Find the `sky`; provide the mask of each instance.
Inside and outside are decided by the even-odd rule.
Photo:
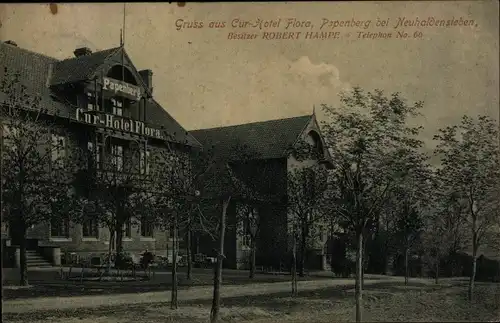
[[[416,121],[426,127],[422,137],[429,143],[437,128],[458,122],[462,115],[486,114],[498,119],[499,111],[499,1],[349,2],[310,2],[291,3],[187,3],[183,6],[165,3],[131,3],[126,5],[125,34],[126,50],[138,69],[153,69],[154,95],[161,105],[188,130],[297,116],[312,113],[314,105],[319,118],[324,118],[318,108],[322,104],[339,105],[338,93],[356,85],[368,90],[381,89],[387,93],[400,92],[409,102],[424,101],[423,116]],[[0,4],[0,40],[14,40],[21,47],[61,59],[72,57],[74,48],[86,46],[95,51],[118,46],[123,19],[123,4],[58,4],[56,9],[46,4]],[[424,20],[429,18],[474,20],[473,26],[393,28],[399,19]],[[259,29],[230,27],[234,19],[245,21],[281,19],[280,27]],[[371,20],[370,27],[339,27],[328,29],[328,20]],[[262,32],[303,32],[300,39],[262,39]],[[340,39],[304,39],[305,32],[340,32]],[[287,21],[292,18],[311,21],[312,26],[285,29]],[[359,38],[358,32],[393,33],[390,39]],[[230,32],[258,33],[257,39],[227,39]],[[192,26],[203,21],[203,28],[175,28],[180,18]],[[394,38],[397,30],[409,33],[409,39]],[[211,21],[226,24],[225,28],[208,28]],[[376,25],[377,19],[390,22],[384,27]],[[319,28],[325,22],[324,30]]]

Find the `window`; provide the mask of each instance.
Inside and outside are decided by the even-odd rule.
[[[252,241],[252,237],[253,237],[257,234],[258,226],[258,220],[259,222],[258,215],[259,217],[257,208],[252,208],[252,210],[248,212],[242,221],[242,235],[241,239],[242,241],[242,245],[246,246],[250,246]]]
[[[123,171],[123,146],[119,145],[112,145],[111,153],[112,157],[112,163],[114,167],[117,171]]]
[[[323,227],[321,225],[318,229],[318,237],[319,241],[323,241],[325,238],[325,231]]]
[[[316,190],[317,189],[316,182],[316,175],[313,169],[308,168],[304,170],[304,183],[303,181],[305,197],[312,199],[315,198]]]
[[[128,219],[124,225],[124,237],[129,238],[133,237],[132,236],[132,222],[130,218],[129,221]]]
[[[143,174],[149,174],[150,168],[150,151],[146,151],[142,150],[140,152],[140,173]]]
[[[82,236],[85,238],[90,238],[88,237],[94,238],[98,238],[99,236],[98,224],[96,220],[94,219],[88,219],[83,223],[82,228]]]
[[[88,151],[90,156],[89,161],[89,162],[93,164],[89,165],[90,166],[96,165],[94,166],[98,169],[100,168],[101,158],[101,151],[100,146],[96,146],[99,148],[97,149],[93,148],[95,147],[93,142],[88,142]]]
[[[154,226],[152,224],[150,220],[146,217],[142,217],[141,222],[141,236],[146,237],[153,237]]]
[[[119,115],[117,116],[122,116],[123,114],[123,104],[121,101],[114,98],[111,99],[112,107],[112,114]]]
[[[64,165],[64,159],[66,156],[66,138],[60,135],[54,134],[52,134],[52,138],[51,159],[53,167],[58,168],[62,168]]]
[[[69,238],[69,219],[65,218],[61,219],[51,219],[50,224],[50,233],[51,237],[68,238]]]
[[[96,98],[95,93],[91,92],[87,92],[87,109],[88,111],[99,110],[99,106],[97,105],[96,104]]]
[[[312,186],[316,185],[315,184],[315,174],[314,170],[310,169],[306,169],[305,171],[306,181],[307,185]]]
[[[243,223],[243,230],[241,239],[243,247],[244,246],[250,246],[251,244],[251,236],[249,230],[249,222],[248,220],[244,220]]]
[[[309,135],[309,139],[312,146],[313,157],[316,158],[320,157],[320,159],[324,158],[324,148],[322,143],[321,138],[317,132],[313,131],[312,131],[307,135]]]
[[[176,238],[175,237],[175,228],[173,224],[171,224],[169,228],[169,237],[172,239]]]

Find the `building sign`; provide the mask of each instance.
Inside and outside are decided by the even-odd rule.
[[[158,129],[157,129],[146,126],[144,122],[135,120],[131,120],[126,118],[120,117],[110,114],[94,114],[86,113],[83,109],[79,108],[76,111],[76,121],[83,122],[89,124],[100,126],[120,131],[128,132],[144,136],[155,137],[153,138],[163,139],[162,132]]]
[[[103,90],[110,92],[112,92],[116,95],[121,95],[133,100],[140,100],[142,96],[142,92],[140,87],[118,80],[107,77],[103,77]]]

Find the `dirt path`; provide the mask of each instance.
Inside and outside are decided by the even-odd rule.
[[[142,304],[164,302],[170,301],[170,291],[163,291],[159,292],[154,292],[127,294],[92,296],[62,297],[47,297],[31,299],[13,300],[3,301],[3,313],[23,313],[50,310],[60,310],[80,308],[89,308],[101,306],[108,306],[134,304]],[[223,286],[221,292],[222,297],[231,297],[261,295],[272,293],[286,292],[291,290],[290,282],[279,282],[277,283],[269,283],[251,284],[240,286]],[[354,279],[337,279],[333,280],[302,281],[297,283],[299,290],[313,290],[344,285],[354,285]],[[212,287],[194,287],[180,291],[178,296],[180,300],[199,300],[210,299],[212,296]],[[385,279],[369,280],[365,280],[365,285],[370,285],[375,283],[390,282],[397,280],[401,280],[400,277],[388,277]]]

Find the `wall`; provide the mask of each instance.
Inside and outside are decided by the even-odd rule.
[[[106,228],[99,228],[99,234],[98,238],[86,237],[82,237],[82,226],[78,224],[74,224],[70,226],[70,233],[69,238],[54,238],[50,237],[50,230],[49,225],[40,225],[37,231],[39,237],[43,235],[43,239],[40,238],[39,245],[56,245],[61,247],[61,253],[70,253],[74,252],[82,256],[105,253],[109,250],[109,230]],[[168,233],[157,228],[152,237],[142,237],[140,234],[140,225],[132,225],[131,236],[130,238],[123,237],[123,248],[125,252],[136,254],[140,254],[146,249],[158,255],[166,256],[169,248],[169,240],[167,236]]]
[[[328,238],[328,224],[322,221],[313,225],[313,226],[310,230],[310,241],[308,253],[308,268],[313,269],[326,269],[326,254],[324,248]],[[292,155],[289,155],[287,161],[287,171],[291,172],[295,170],[310,167],[318,164],[318,160],[314,159],[299,160]],[[300,136],[298,141],[302,140],[311,145],[315,142],[314,138],[308,134],[313,131],[320,135],[320,130],[314,116],[313,117]],[[288,225],[288,233],[292,231],[290,224],[292,215],[290,210],[287,211]],[[319,135],[321,142],[320,148],[323,147],[323,153],[326,153],[325,148],[325,143]],[[290,253],[292,246],[292,240],[289,236],[288,240],[288,249]],[[321,231],[324,234],[320,234]]]
[[[299,161],[291,155],[286,159],[272,159],[249,162],[235,166],[236,172],[261,192],[280,196],[280,200],[266,205],[260,205],[259,210],[261,218],[259,237],[257,239],[257,245],[256,262],[258,266],[272,267],[276,270],[281,267],[289,267],[290,257],[290,241],[287,227],[290,214],[286,208],[287,172],[300,167],[307,167],[317,164],[316,160]],[[228,212],[228,221],[230,225],[226,233],[225,252],[227,257],[224,265],[231,268],[244,267],[248,261],[249,247],[242,244],[242,238],[236,229],[239,224],[235,222],[236,211],[231,208]],[[323,268],[326,260],[324,255],[323,248],[327,240],[327,229],[321,237],[315,232],[317,238],[313,242],[310,259],[312,267]],[[307,134],[312,130],[319,131],[317,124],[313,118],[303,132],[301,140],[311,141]],[[210,241],[210,247],[206,244],[209,240],[205,240],[202,252],[208,255],[212,254],[216,244]]]
[[[226,258],[224,261],[224,266],[228,268],[238,268],[237,246],[238,248],[237,233],[237,217],[236,208],[238,201],[233,199],[229,205],[227,210],[226,219],[226,228],[224,246],[224,254]]]
[[[248,174],[247,181],[262,194],[273,198],[273,202],[262,203],[257,206],[260,218],[259,229],[257,240],[256,263],[259,266],[278,268],[287,261],[286,250],[286,208],[284,204],[286,196],[286,190],[287,166],[286,159],[266,159],[244,164],[244,170],[239,171]],[[247,265],[251,246],[247,246],[242,243],[242,237],[238,237],[236,243],[237,261],[240,267]]]
[[[69,253],[74,252],[83,255],[88,255],[104,253],[108,251],[109,245],[109,230],[106,228],[99,228],[99,238],[82,237],[82,226],[78,224],[70,224],[69,238],[53,237],[50,236],[50,223],[41,223],[28,229],[27,234],[27,238],[35,243],[38,241],[38,245],[47,246],[61,246],[61,253]],[[140,236],[140,226],[136,225],[132,227],[132,238],[124,238],[123,243],[124,251],[138,254],[147,249],[157,254],[166,256],[168,250],[172,251],[172,242],[165,230],[157,229],[154,233],[154,238]],[[68,152],[73,151],[81,143],[86,145],[88,132],[93,130],[88,127],[76,124],[72,124],[70,128],[65,128],[71,132],[67,135]],[[5,236],[6,240],[10,240],[8,236],[8,232],[2,226],[2,236]],[[155,150],[155,146],[151,149]]]
[[[277,269],[281,263],[286,262],[286,209],[280,200],[260,205],[258,207],[261,218],[260,231],[257,242],[256,262],[258,266],[273,266]],[[286,159],[269,159],[249,162],[244,165],[236,165],[234,169],[248,185],[262,193],[272,193],[278,196],[284,196],[286,189]],[[238,223],[236,215],[236,204],[245,202],[233,199],[228,207],[225,240],[225,257],[224,266],[228,268],[243,268],[248,261],[249,247],[242,244],[241,231],[236,230],[242,223]],[[215,256],[214,249],[218,249],[218,242],[205,234],[198,234],[192,238],[193,255],[197,252],[210,256]],[[206,215],[206,217],[220,218],[220,213],[212,215]],[[219,207],[215,212],[221,212]]]
[[[239,202],[237,199],[232,199],[227,209],[226,218],[226,227],[224,243],[224,254],[225,258],[223,264],[224,268],[230,268],[235,269],[239,267],[239,260],[238,256],[240,252],[238,241],[238,235],[236,219],[236,207]],[[219,240],[218,242],[219,233],[218,231],[213,233],[213,237],[212,237],[205,233],[194,233],[192,240],[192,252],[193,256],[197,253],[203,254],[209,257],[217,257],[216,249],[217,251],[219,248]],[[221,208],[217,207],[212,210],[213,214],[205,214],[205,217],[219,220],[221,215]],[[213,203],[217,203],[215,200]]]

